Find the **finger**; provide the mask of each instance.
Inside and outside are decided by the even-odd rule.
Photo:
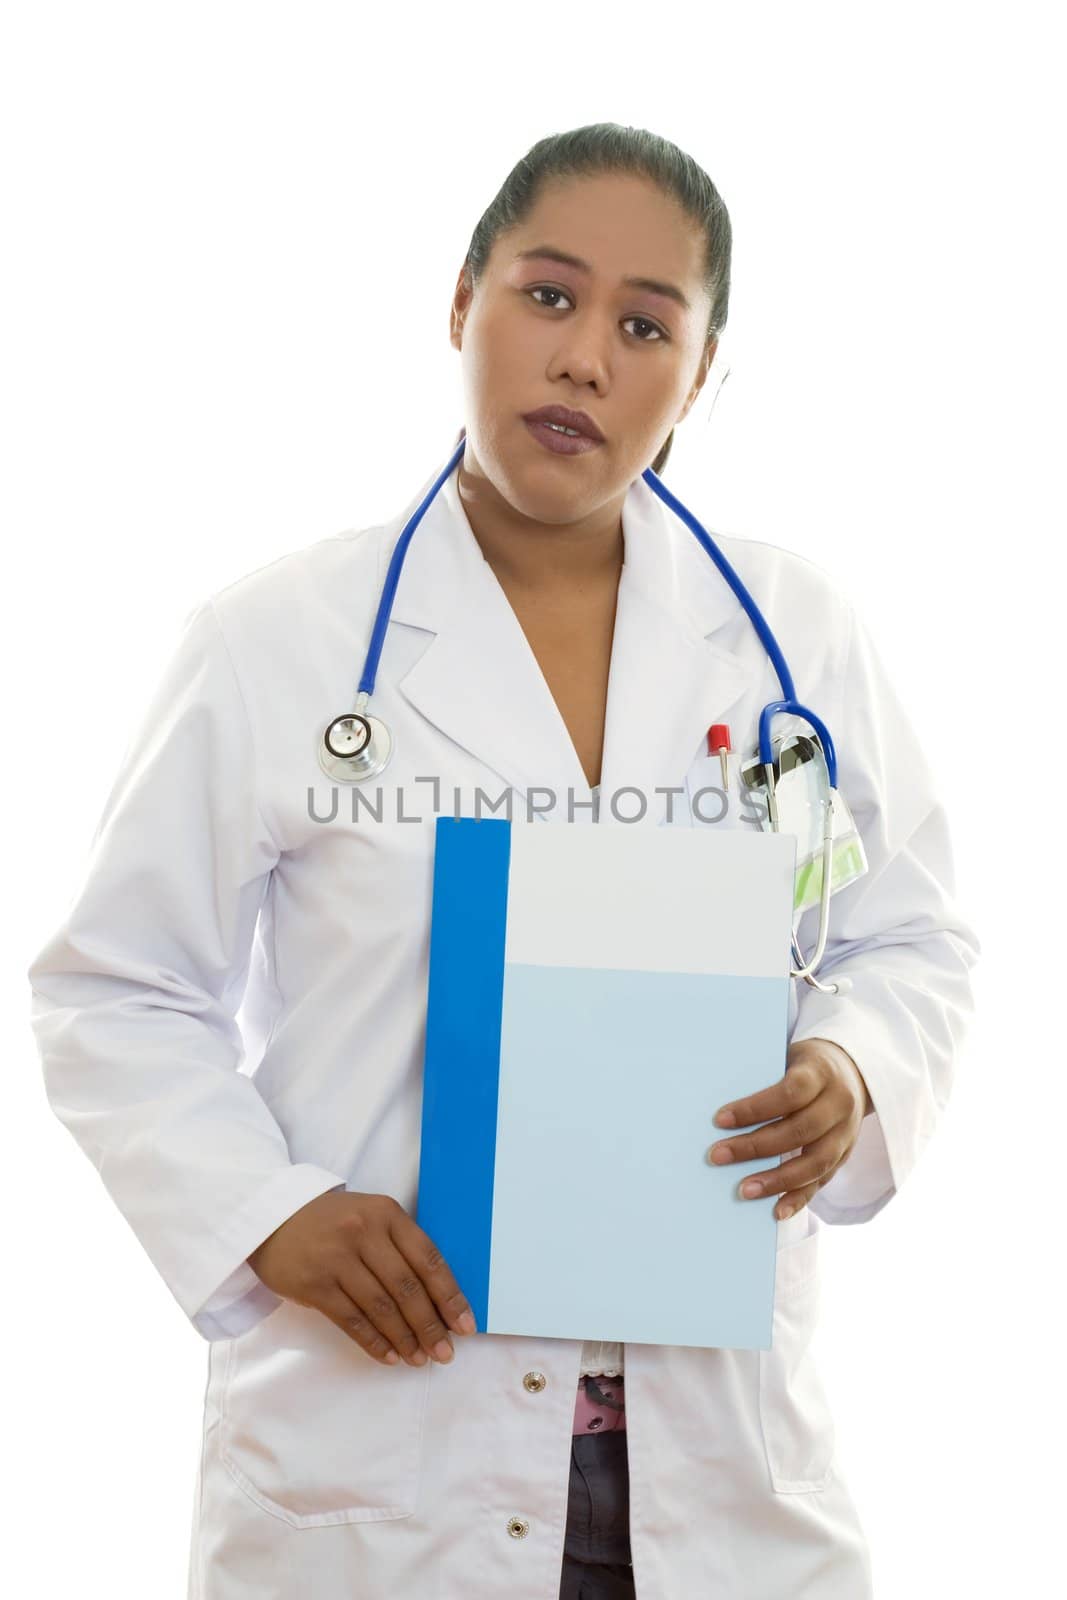
[[[836,1167],[815,1181],[799,1189],[787,1191],[775,1209],[775,1215],[778,1220],[784,1220],[798,1211],[811,1200],[821,1187],[830,1181],[837,1169]]]
[[[433,1241],[405,1210],[400,1207],[390,1221],[389,1231],[394,1243],[417,1273],[445,1323],[456,1332],[465,1335],[476,1332],[476,1320],[470,1304],[448,1266],[442,1254]]]
[[[817,1181],[836,1167],[842,1158],[843,1140],[839,1127],[835,1127],[793,1159],[779,1164],[776,1168],[746,1177],[738,1189],[741,1199],[761,1198],[771,1194],[781,1194]],[[751,1188],[758,1183],[759,1189]]]
[[[811,1144],[841,1120],[841,1109],[833,1093],[825,1090],[812,1101],[786,1117],[767,1124],[754,1133],[740,1133],[719,1141],[710,1147],[706,1158],[713,1164],[720,1165],[735,1161],[758,1160]]]
[[[449,1333],[412,1265],[399,1251],[389,1234],[379,1231],[366,1237],[358,1257],[342,1263],[338,1271],[338,1278],[346,1292],[354,1299],[405,1360],[414,1365],[422,1365],[427,1357],[443,1362],[452,1360],[453,1346]]]
[[[717,1111],[713,1120],[720,1126],[741,1128],[789,1114],[812,1101],[821,1091],[823,1076],[815,1066],[807,1062],[799,1062],[787,1068],[784,1078],[777,1083],[748,1097],[726,1104]]]
[[[394,1365],[399,1363],[399,1355],[388,1339],[342,1285],[335,1282],[332,1287],[315,1300],[315,1307],[370,1356],[382,1364]],[[373,1299],[374,1290],[370,1290],[369,1298]]]

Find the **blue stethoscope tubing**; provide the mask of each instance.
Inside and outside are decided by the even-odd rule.
[[[685,523],[721,573],[748,616],[775,669],[784,698],[764,705],[759,718],[759,755],[766,774],[773,825],[778,826],[772,793],[774,788],[771,722],[777,714],[791,714],[806,720],[816,732],[823,749],[828,779],[822,886],[818,937],[811,962],[803,962],[794,929],[793,950],[800,967],[792,972],[792,977],[802,977],[816,988],[826,989],[813,978],[824,951],[828,922],[831,881],[832,802],[837,783],[837,758],[832,738],[823,720],[796,699],[794,682],[783,654],[771,628],[742,580],[699,521],[662,482],[650,466],[641,475],[652,490]],[[394,547],[385,578],[359,684],[355,716],[362,718],[375,684],[379,662],[407,549],[414,533],[436,495],[465,453],[466,430],[447,462],[408,521]],[[326,731],[326,748],[330,750],[329,730],[344,718],[336,718]]]
[[[836,788],[837,762],[832,737],[822,720],[796,700],[794,683],[782,651],[770,627],[744,583],[702,525],[649,467],[641,475],[661,500],[683,520],[721,572],[750,619],[776,671],[784,698],[764,706],[759,719],[759,758],[765,766],[772,763],[770,724],[776,714],[788,713],[803,717],[818,733],[825,755],[831,788]],[[407,523],[396,544],[387,571],[358,689],[358,693],[372,695],[379,661],[403,563],[410,540],[437,493],[462,458],[466,445],[465,433],[450,458]]]

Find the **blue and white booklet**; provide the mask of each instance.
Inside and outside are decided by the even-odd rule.
[[[717,1166],[705,1159],[709,1145],[729,1135],[711,1120],[722,1104],[779,1082],[785,1071],[796,841],[793,836],[696,828],[576,827],[490,818],[437,818],[417,1222],[443,1252],[483,1331],[531,1336],[770,1349],[777,1236],[776,1195],[745,1201],[736,1193],[745,1176],[780,1163],[781,1156]]]

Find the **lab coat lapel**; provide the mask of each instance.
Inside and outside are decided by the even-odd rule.
[[[475,538],[458,493],[457,472],[452,471],[412,536],[395,598],[391,627],[427,629],[434,635],[413,666],[397,681],[400,694],[433,725],[501,777],[503,783],[524,794],[532,786],[548,787],[565,799],[568,786],[587,793],[583,772],[567,730],[522,627]],[[417,499],[396,525],[382,555],[382,577],[394,544]]]
[[[687,527],[640,477],[632,484],[623,507],[625,562],[620,580],[607,703],[601,783],[603,821],[627,821],[643,816],[642,796],[651,821],[687,815],[683,793],[676,793],[669,809],[665,788],[682,790],[690,763],[706,750],[706,734],[711,722],[728,720],[748,686],[752,671],[723,642],[728,625],[742,612],[738,600]],[[611,796],[628,787],[638,792],[618,796],[616,817],[611,810]]]
[[[398,683],[399,693],[433,725],[501,777],[521,797],[539,788],[555,795],[552,817],[566,817],[568,788],[579,798],[590,793],[573,742],[522,628],[469,526],[453,471],[413,533],[395,596],[390,627],[428,629],[434,638]],[[747,685],[747,672],[737,657],[712,637],[740,612],[739,603],[688,529],[640,477],[631,486],[623,505],[624,563],[620,578],[608,689],[601,781],[601,820],[614,820],[609,801],[614,790],[632,785],[646,799],[648,817],[658,821],[666,814],[666,797],[655,788],[681,785],[712,721],[725,720]],[[381,580],[402,527],[430,483],[389,529],[380,560]],[[623,821],[644,813],[637,795],[620,796],[617,817]],[[545,803],[545,795],[531,794],[532,804]]]

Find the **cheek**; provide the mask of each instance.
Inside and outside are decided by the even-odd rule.
[[[688,384],[680,364],[665,362],[656,363],[657,369],[655,373],[646,372],[641,375],[641,402],[640,409],[647,425],[653,432],[669,428],[684,404],[688,391]]]
[[[482,321],[473,339],[465,340],[461,355],[463,384],[469,412],[482,418],[486,425],[491,425],[494,414],[502,408],[516,410],[529,393],[536,369],[534,359],[515,334],[514,328],[508,329]]]

